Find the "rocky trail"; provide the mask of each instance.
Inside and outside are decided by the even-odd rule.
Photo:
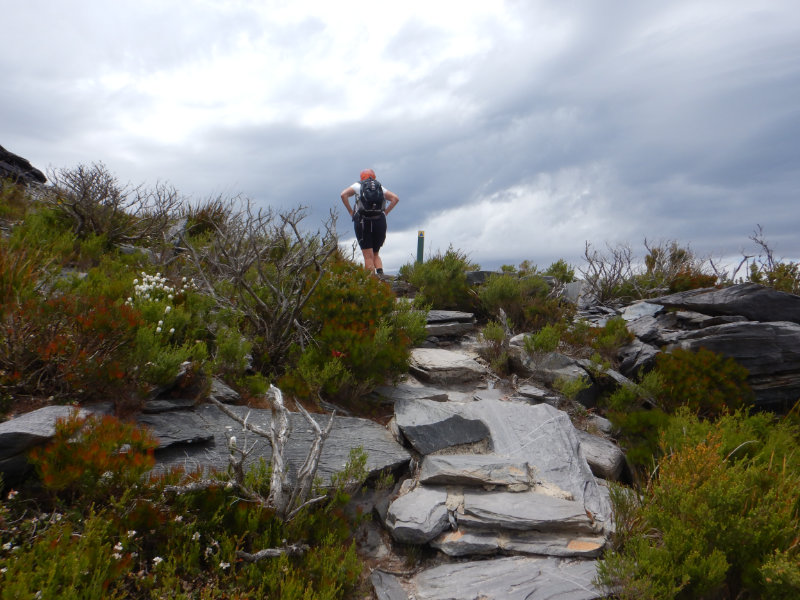
[[[353,507],[374,517],[361,525],[355,536],[374,589],[372,597],[380,600],[535,599],[543,598],[584,599],[604,597],[593,584],[597,562],[613,530],[607,482],[625,477],[625,456],[610,437],[611,424],[581,407],[577,410],[549,387],[558,377],[592,376],[584,363],[553,352],[534,361],[522,351],[522,336],[510,340],[515,376],[500,381],[479,357],[474,318],[468,313],[430,311],[427,343],[413,351],[409,375],[396,385],[378,388],[369,399],[393,415],[387,426],[368,419],[337,415],[321,456],[318,474],[325,483],[346,465],[353,447],[367,452],[368,486],[354,498]],[[660,351],[675,347],[711,347],[748,367],[758,407],[782,406],[800,390],[800,297],[748,284],[722,289],[696,290],[639,303],[616,311],[592,306],[581,315],[596,324],[619,313],[637,338],[620,353],[620,373],[606,373],[620,383],[649,366]],[[158,438],[157,470],[180,464],[190,470],[225,469],[229,463],[228,443],[233,436],[254,447],[249,462],[272,456],[269,442],[251,433],[213,404],[164,396],[148,403],[138,420]],[[68,415],[72,407],[49,406],[0,423],[0,469],[6,482],[24,473],[27,450],[52,438],[56,418]],[[290,478],[304,462],[315,432],[301,414],[291,413],[292,432],[285,452]],[[269,430],[271,411],[240,406],[236,392],[215,380],[210,395],[253,425]],[[578,401],[591,408],[598,392],[592,385]],[[111,403],[83,410],[110,411]],[[330,415],[313,415],[324,426]]]

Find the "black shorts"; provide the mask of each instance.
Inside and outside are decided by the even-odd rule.
[[[367,219],[357,215],[354,221],[354,227],[355,233],[359,246],[362,250],[371,249],[375,252],[379,251],[385,241],[387,230],[387,224],[385,214],[373,219]]]

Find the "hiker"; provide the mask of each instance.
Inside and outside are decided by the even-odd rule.
[[[383,267],[379,252],[386,238],[387,227],[386,216],[392,211],[399,201],[398,196],[382,186],[376,179],[373,169],[366,169],[360,172],[360,181],[353,184],[341,192],[341,199],[353,221],[356,238],[363,255],[365,268],[379,275],[383,275]],[[355,195],[355,205],[351,208],[349,199]]]

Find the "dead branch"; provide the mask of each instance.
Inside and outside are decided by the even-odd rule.
[[[332,429],[334,423],[335,411],[331,416],[327,426],[323,430],[317,422],[301,405],[297,405],[299,410],[314,429],[315,437],[293,485],[289,483],[288,470],[284,457],[285,449],[291,430],[289,412],[284,403],[281,390],[272,384],[267,394],[271,403],[271,417],[270,432],[247,422],[247,417],[243,418],[214,398],[208,399],[228,416],[242,425],[244,429],[251,431],[269,440],[272,448],[270,490],[266,500],[244,484],[244,462],[254,447],[240,449],[233,440],[229,443],[230,459],[230,471],[241,493],[249,499],[275,510],[278,515],[288,521],[292,519],[304,508],[322,501],[326,496],[310,498],[324,444]]]
[[[225,207],[215,206],[215,211],[225,216],[209,223],[214,232],[210,240],[201,244],[181,233],[181,244],[188,249],[190,258],[204,289],[220,307],[230,310],[241,317],[243,324],[252,334],[251,338],[260,340],[253,354],[268,357],[269,363],[258,367],[279,372],[292,344],[305,345],[314,337],[301,317],[302,311],[326,272],[325,263],[339,245],[335,231],[335,213],[331,212],[322,232],[304,235],[299,226],[306,213],[302,207],[278,214],[271,209],[256,211],[247,200],[242,206],[237,198]]]
[[[237,557],[249,563],[254,563],[267,558],[274,558],[282,555],[295,556],[300,556],[309,550],[309,545],[299,543],[289,545],[279,548],[263,549],[253,554],[240,550],[235,553]]]

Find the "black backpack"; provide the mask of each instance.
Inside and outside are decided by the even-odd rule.
[[[359,203],[358,213],[365,218],[377,218],[382,215],[385,207],[385,199],[383,189],[381,185],[377,180],[371,178],[361,182],[361,190],[358,203]]]

